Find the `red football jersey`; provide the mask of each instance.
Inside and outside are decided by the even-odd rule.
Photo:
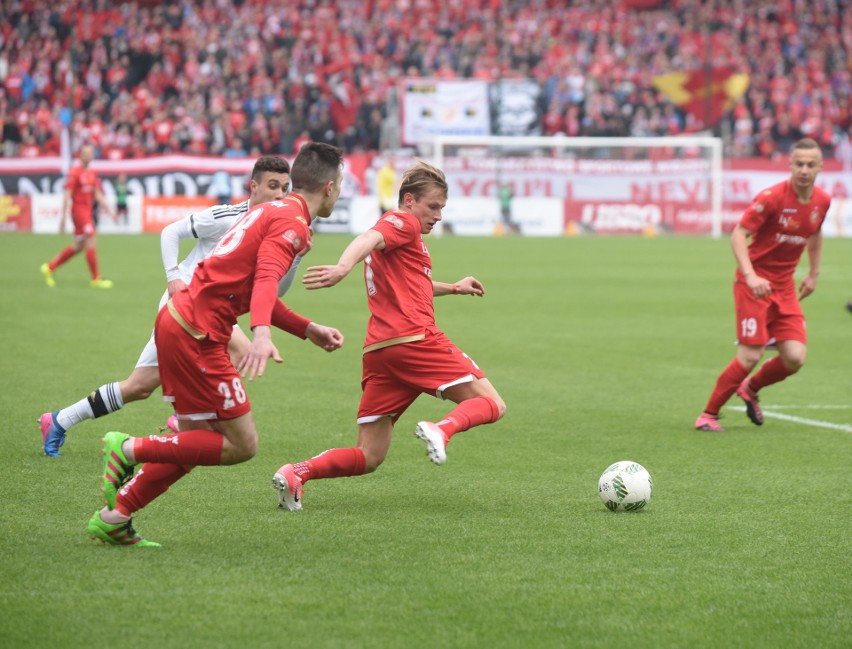
[[[295,314],[279,302],[277,294],[279,280],[286,274],[298,253],[306,247],[310,238],[310,215],[303,199],[294,193],[282,200],[261,204],[240,217],[223,236],[209,256],[198,264],[188,287],[172,296],[172,305],[192,328],[217,342],[227,342],[240,315],[251,312],[251,327],[273,324],[301,336],[309,321]],[[282,326],[280,317],[285,310],[291,317],[287,324],[294,324],[293,328]]]
[[[382,233],[386,244],[384,250],[373,250],[365,260],[364,269],[368,301],[371,314],[368,324],[365,346],[399,337],[423,334],[427,328],[435,327],[431,261],[427,247],[421,236],[419,220],[411,214],[401,211],[391,211],[383,215],[372,229]]]
[[[91,217],[94,200],[95,187],[100,188],[100,181],[94,172],[90,168],[84,169],[80,166],[75,166],[69,171],[64,189],[71,191],[71,211],[72,217]]]
[[[806,204],[799,201],[791,182],[788,180],[777,184],[761,192],[741,217],[740,224],[752,232],[752,241],[749,247],[749,257],[757,274],[774,283],[784,283],[791,279],[807,243],[808,238],[819,231],[830,206],[831,197],[824,191],[815,186],[810,201]],[[738,279],[744,279],[738,269]]]

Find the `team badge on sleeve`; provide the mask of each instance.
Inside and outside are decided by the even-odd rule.
[[[282,237],[291,243],[296,251],[301,250],[302,242],[301,238],[296,231],[292,229],[289,229],[283,233]]]
[[[404,225],[404,221],[399,217],[392,213],[389,213],[383,218],[394,226],[398,229],[403,229]]]

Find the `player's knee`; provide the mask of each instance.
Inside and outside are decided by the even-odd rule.
[[[245,462],[253,458],[257,452],[257,437],[250,439],[242,440],[240,444],[234,446],[232,454],[235,463]]]
[[[805,365],[806,355],[804,351],[802,351],[782,356],[782,362],[787,369],[792,372],[797,372]]]
[[[130,384],[126,391],[122,389],[122,396],[125,403],[132,402],[130,401],[144,400],[150,397],[153,392],[154,388],[146,386],[142,384]]]
[[[497,410],[495,420],[496,421],[500,419],[505,415],[506,411],[506,405],[502,398],[495,395],[492,399],[496,406]]]
[[[371,453],[365,450],[364,453],[365,463],[364,474],[375,472],[385,459],[385,455]]]
[[[744,368],[750,372],[756,367],[762,357],[763,352],[762,348],[740,347],[737,353],[737,359]]]
[[[120,384],[120,388],[123,399],[125,403],[149,398],[154,391],[158,388],[160,384],[158,371],[150,371],[146,368],[137,368],[127,379]]]

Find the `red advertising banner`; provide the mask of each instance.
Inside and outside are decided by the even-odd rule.
[[[32,217],[31,200],[29,196],[13,195],[0,195],[0,232],[30,232],[32,229]]]
[[[682,234],[707,234],[712,217],[711,211],[706,201],[655,201],[603,200],[577,200],[569,198],[564,200],[565,233],[587,232],[601,234],[673,233]],[[722,228],[727,232],[738,220],[748,203],[736,204],[728,203],[723,211]]]
[[[216,200],[202,196],[190,197],[178,196],[170,197],[147,197],[143,199],[142,208],[142,231],[154,233],[160,232],[166,226],[195,212],[216,204]]]

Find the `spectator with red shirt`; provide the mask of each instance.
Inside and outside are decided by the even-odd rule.
[[[74,227],[74,243],[61,250],[53,260],[42,264],[40,269],[48,286],[52,288],[56,286],[54,271],[84,249],[91,276],[90,286],[94,288],[112,288],[114,282],[102,278],[99,272],[97,256],[95,229],[93,218],[93,206],[95,200],[114,221],[115,213],[102,192],[100,180],[89,166],[94,157],[94,148],[90,145],[84,145],[79,152],[79,165],[74,167],[69,172],[64,191],[60,220],[60,233],[64,233],[69,207]]]
[[[844,11],[843,0],[814,0],[812,11],[800,17],[792,0],[781,0],[769,9],[757,2],[735,8],[731,3],[696,4],[690,0],[675,0],[648,8],[599,0],[584,2],[499,3],[474,0],[455,6],[443,0],[367,3],[344,0],[320,7],[298,0],[287,11],[271,16],[261,0],[169,3],[129,2],[104,8],[104,3],[52,6],[41,0],[0,8],[4,37],[0,42],[0,84],[8,91],[12,114],[20,113],[33,133],[33,100],[43,99],[89,112],[103,98],[98,114],[108,131],[120,127],[111,107],[125,91],[135,96],[132,137],[140,136],[158,108],[176,125],[175,107],[201,97],[203,113],[211,124],[221,112],[228,112],[229,142],[238,137],[250,144],[255,114],[262,114],[272,126],[284,115],[303,123],[319,106],[329,106],[331,140],[373,150],[379,147],[378,129],[372,128],[375,111],[383,118],[391,91],[404,76],[498,80],[521,76],[535,79],[542,90],[542,112],[554,102],[547,125],[540,116],[541,131],[570,133],[576,126],[576,135],[617,134],[671,135],[700,126],[652,86],[654,75],[701,69],[710,50],[715,66],[729,66],[749,75],[750,90],[746,102],[756,134],[765,118],[774,125],[785,115],[800,133],[790,141],[783,127],[762,137],[783,138],[777,147],[759,147],[787,154],[791,143],[803,135],[818,135],[803,123],[822,114],[819,141],[831,155],[829,129],[835,136],[849,129],[851,82],[847,64],[852,33],[852,12]],[[205,143],[170,135],[145,142],[144,155],[163,150],[221,153],[226,146],[215,142],[212,128]],[[290,137],[261,145],[290,155]],[[579,113],[559,129],[555,118],[575,106]],[[726,116],[717,134],[733,133],[736,116]],[[275,89],[268,102],[254,92],[268,83]],[[360,122],[370,126],[356,139],[346,131]],[[72,22],[75,36],[75,58],[70,56]],[[9,60],[9,73],[4,75],[2,61]],[[708,23],[721,26],[707,32]]]
[[[816,141],[805,137],[794,143],[790,157],[791,177],[759,193],[731,234],[731,244],[737,265],[734,289],[738,348],[735,357],[719,376],[705,409],[694,424],[697,430],[725,432],[718,420],[721,408],[735,392],[744,401],[748,418],[756,425],[762,425],[764,420],[757,395],[761,389],[783,380],[799,371],[805,362],[807,338],[804,317],[800,302],[815,290],[819,274],[822,245],[821,227],[830,206],[830,196],[814,184],[822,166],[822,153]],[[794,272],[804,251],[808,253],[809,271],[796,290]],[[775,341],[779,353],[764,363],[754,375],[748,377],[761,359],[771,339]]]

